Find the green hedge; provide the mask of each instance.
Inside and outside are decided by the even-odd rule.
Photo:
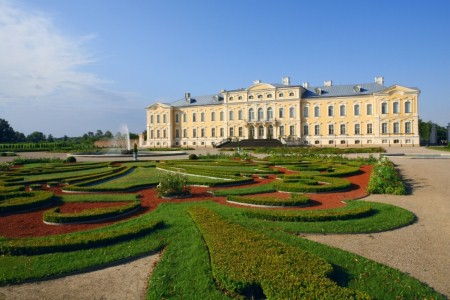
[[[120,230],[115,228],[110,230],[100,232],[87,232],[82,235],[66,235],[50,236],[38,238],[12,239],[0,242],[0,254],[7,255],[34,255],[58,252],[67,252],[74,251],[96,247],[100,247],[113,244],[138,238],[146,235],[164,226],[164,221],[155,221],[137,225]]]
[[[301,176],[297,175],[285,175],[282,180],[277,180],[272,183],[274,188],[280,191],[291,192],[307,192],[311,193],[324,192],[343,190],[350,188],[351,182],[343,178],[339,178],[318,176],[309,176],[305,175]],[[319,182],[324,182],[327,184],[319,184]]]
[[[245,196],[235,196],[231,195],[227,197],[227,200],[247,204],[263,205],[272,206],[300,206],[308,204],[311,200],[306,195],[296,194],[291,194],[290,198],[286,199],[282,199],[275,197],[267,196],[263,197]]]
[[[368,217],[376,212],[370,207],[350,208],[344,207],[344,208],[325,210],[282,211],[266,210],[246,210],[242,213],[248,217],[272,221],[302,222],[311,222],[332,221],[354,219]]]
[[[141,205],[140,201],[134,201],[130,203],[125,205],[114,207],[99,208],[89,209],[84,210],[78,213],[60,213],[60,207],[53,208],[44,212],[43,219],[45,222],[54,223],[74,223],[83,222],[81,223],[95,222],[101,219],[105,219],[110,218],[119,217],[132,211],[139,209]]]
[[[30,192],[29,195],[10,198],[0,202],[0,214],[7,213],[12,213],[24,211],[29,210],[46,205],[51,204],[55,200],[53,193],[46,191],[37,191],[35,192]]]
[[[368,186],[368,192],[374,194],[385,194],[404,195],[407,193],[406,188],[401,178],[395,169],[394,164],[387,159],[383,158],[373,167],[369,181]]]
[[[204,207],[192,207],[189,212],[200,231],[209,250],[213,276],[220,288],[250,298],[285,299],[369,299],[369,296],[358,291],[339,286],[329,278],[333,271],[332,266],[321,258],[302,250],[285,244],[258,233],[250,231],[244,227],[228,221],[216,213]]]
[[[218,190],[213,191],[213,194],[216,196],[240,195],[248,195],[262,193],[276,192],[276,190],[272,185],[271,183],[267,184],[254,186],[251,186],[243,188],[228,189]]]

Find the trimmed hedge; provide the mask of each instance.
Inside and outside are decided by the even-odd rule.
[[[242,188],[230,189],[216,190],[212,193],[216,196],[240,195],[248,195],[262,193],[276,192],[276,190],[272,185],[271,183],[263,185],[259,185],[252,187],[253,186]]]
[[[310,200],[306,195],[296,194],[291,194],[290,198],[286,199],[282,199],[275,197],[268,196],[264,197],[244,196],[233,196],[231,195],[227,197],[227,201],[232,201],[247,204],[263,205],[272,206],[300,206],[308,204]]]
[[[369,296],[361,292],[338,286],[335,282],[328,278],[333,272],[332,266],[322,259],[310,253],[269,238],[261,234],[253,232],[242,226],[228,221],[218,214],[205,207],[193,207],[189,209],[189,213],[199,229],[209,250],[213,276],[220,288],[249,298],[286,299],[369,299]]]
[[[100,220],[117,217],[128,213],[141,207],[140,201],[134,201],[130,203],[122,206],[101,208],[87,209],[77,213],[60,213],[60,207],[53,208],[44,212],[43,219],[45,222],[66,224],[67,223],[76,223],[80,222],[85,223],[92,222],[96,222]]]
[[[350,209],[346,207],[344,208],[325,210],[292,211],[254,210],[245,210],[242,214],[248,217],[272,221],[302,222],[312,222],[333,221],[354,219],[368,217],[376,212],[370,207],[352,208]]]
[[[37,191],[35,192],[30,192],[25,196],[21,196],[10,198],[0,202],[0,214],[7,213],[12,213],[29,210],[46,205],[50,204],[55,200],[53,192],[43,191]]]
[[[350,188],[351,182],[343,178],[339,178],[318,176],[296,175],[285,175],[282,180],[277,180],[272,183],[273,187],[279,191],[292,192],[306,192],[308,193],[327,192],[343,190]],[[327,183],[325,184],[319,184],[321,183]]]
[[[394,164],[387,159],[383,158],[373,167],[369,181],[367,189],[369,193],[376,194],[383,194],[404,195],[407,193],[406,188],[401,178],[397,172],[395,168]]]
[[[107,231],[97,232],[99,231],[87,232],[82,235],[78,235],[70,234],[66,235],[50,236],[37,238],[11,239],[0,242],[0,254],[7,255],[35,255],[58,252],[67,252],[74,251],[96,247],[100,247],[134,239],[144,236],[164,226],[164,221],[154,221],[139,225],[135,225],[125,229],[119,229],[115,228]]]

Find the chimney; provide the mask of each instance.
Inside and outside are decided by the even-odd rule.
[[[303,82],[302,86],[304,86],[302,87],[306,89],[309,88],[309,82]]]
[[[185,95],[185,100],[186,104],[190,104],[190,99],[191,101],[190,95],[191,97],[190,93],[186,92]]]
[[[290,84],[290,77],[282,77],[282,84],[285,85],[289,86]]]
[[[384,77],[382,76],[378,76],[376,77],[375,78],[375,83],[382,85],[384,85]]]
[[[324,81],[324,86],[327,87],[331,87],[332,85],[332,81],[331,80],[328,80]]]
[[[257,84],[261,83],[261,80],[255,80],[254,79],[253,84]]]

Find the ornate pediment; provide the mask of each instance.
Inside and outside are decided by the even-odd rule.
[[[259,91],[269,90],[277,88],[274,85],[266,83],[256,83],[248,88],[247,90],[250,91],[254,92]]]
[[[155,102],[157,103],[152,104],[147,107],[146,106],[146,110],[154,110],[163,109],[167,109],[171,108],[171,106],[167,104],[159,102]]]
[[[390,96],[397,95],[401,96],[411,94],[419,94],[420,92],[420,90],[416,88],[412,88],[399,85],[393,85],[375,94],[380,95],[386,95]]]

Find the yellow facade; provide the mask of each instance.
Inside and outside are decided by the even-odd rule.
[[[147,140],[143,146],[150,147],[213,147],[227,140],[260,139],[278,139],[289,145],[342,146],[357,145],[410,146],[419,145],[418,124],[418,97],[420,93],[418,89],[395,85],[385,88],[382,77],[377,77],[375,83],[357,85],[333,86],[331,81],[325,82],[324,86],[313,88],[306,83],[302,85],[290,85],[290,78],[283,78],[282,84],[270,84],[257,81],[248,88],[228,91],[223,90],[217,95],[193,97],[187,92],[184,98],[169,104],[156,103],[147,107]]]

